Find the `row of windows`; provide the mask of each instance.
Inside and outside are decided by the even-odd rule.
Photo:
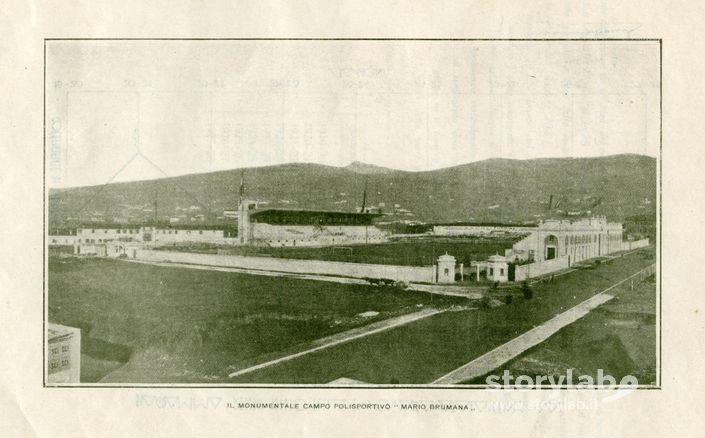
[[[136,229],[117,229],[116,228],[115,233],[120,234],[138,234],[140,230]],[[104,234],[108,234],[111,230],[112,229],[103,229]],[[94,234],[96,233],[96,229],[91,229],[89,233]],[[84,230],[79,230],[79,232],[86,232],[87,234],[88,230],[86,229],[82,229]]]
[[[139,229],[116,229],[114,233],[121,234],[139,234]],[[156,230],[155,232],[158,234],[172,234],[172,230]],[[112,230],[108,229],[103,229],[104,234],[107,234]],[[91,229],[90,232],[95,235],[96,229]],[[173,230],[173,234],[178,234],[179,230]],[[191,234],[191,230],[187,230],[185,234]],[[198,234],[203,234],[203,230],[198,230]],[[86,228],[85,230],[79,230],[82,232],[89,232]]]
[[[587,235],[567,236],[565,238],[565,246],[577,244],[597,243],[600,237],[596,234],[591,235]],[[619,240],[620,236],[617,234],[608,234],[608,239],[614,241]]]
[[[158,234],[172,234],[172,231],[173,231],[173,234],[179,234],[179,230],[160,230],[156,230],[155,233]],[[186,234],[190,235],[192,231],[188,230],[187,229]],[[203,234],[203,230],[198,230],[198,233],[202,235]]]
[[[62,345],[61,347],[61,351],[62,353],[66,353],[70,350],[70,346],[68,345]],[[59,348],[58,346],[56,347],[52,347],[51,350],[51,354],[55,354],[53,355],[59,354]]]
[[[51,361],[50,364],[50,369],[56,369],[60,367],[65,367],[69,365],[69,360],[67,359],[62,359],[60,365],[58,360]]]
[[[494,274],[494,268],[489,267],[489,276],[493,276]],[[504,268],[499,268],[500,273],[499,274],[500,276],[504,276]]]

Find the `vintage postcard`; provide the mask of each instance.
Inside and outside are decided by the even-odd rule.
[[[46,40],[46,385],[265,385],[534,387],[563,388],[585,387],[658,388],[658,302],[660,111],[660,40],[214,40],[52,40]]]
[[[702,12],[695,2],[560,0],[528,2],[384,2],[338,1],[137,2],[103,0],[56,5],[41,0],[10,3],[0,15],[3,141],[0,147],[1,249],[0,431],[9,437],[178,436],[543,436],[588,437],[703,436],[705,378],[697,370],[705,360],[702,268],[705,150],[702,146]]]

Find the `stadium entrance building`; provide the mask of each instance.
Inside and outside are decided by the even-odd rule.
[[[575,221],[563,220],[548,220],[540,223],[537,227],[530,231],[529,235],[515,244],[512,249],[506,251],[505,255],[509,261],[525,261],[542,262],[560,259],[564,259],[568,266],[581,261],[596,257],[604,256],[622,250],[623,228],[621,223],[608,223],[604,215]]]

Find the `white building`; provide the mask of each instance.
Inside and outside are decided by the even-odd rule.
[[[47,383],[80,383],[80,358],[81,336],[80,329],[52,323],[48,323],[47,333]]]
[[[72,246],[76,243],[77,237],[77,230],[74,228],[54,228],[49,230],[48,243],[49,247],[58,246]]]
[[[74,246],[74,254],[91,255],[110,255],[105,245],[112,242],[135,242],[145,246],[176,243],[206,243],[232,245],[237,244],[237,231],[234,225],[171,224],[114,224],[95,224],[83,225],[68,231],[63,231],[59,234],[51,234],[56,231],[51,229],[48,238],[49,246],[69,245]]]
[[[622,250],[623,228],[621,223],[608,223],[605,216],[576,220],[549,220],[541,222],[528,236],[513,245],[512,249],[506,251],[505,255],[509,261],[528,261],[541,262],[554,259],[565,258],[568,266],[587,259],[607,255]]]
[[[487,280],[493,282],[508,282],[508,265],[507,261],[505,257],[500,255],[493,255],[488,258],[487,267]]]
[[[437,279],[437,283],[455,283],[455,278],[456,258],[453,256],[446,253],[438,258]]]

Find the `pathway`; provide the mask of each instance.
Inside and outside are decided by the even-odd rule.
[[[487,374],[503,365],[527,350],[544,341],[564,327],[587,315],[590,311],[615,297],[606,293],[653,267],[649,267],[634,274],[622,280],[572,308],[556,316],[550,320],[522,334],[508,342],[480,356],[461,367],[456,369],[432,382],[434,384],[459,384]]]
[[[354,340],[394,328],[425,318],[441,313],[445,312],[446,310],[428,308],[417,312],[388,319],[339,333],[313,341],[309,344],[311,348],[286,356],[236,371],[230,374],[229,377],[234,377],[245,374],[268,367],[309,354]]]

